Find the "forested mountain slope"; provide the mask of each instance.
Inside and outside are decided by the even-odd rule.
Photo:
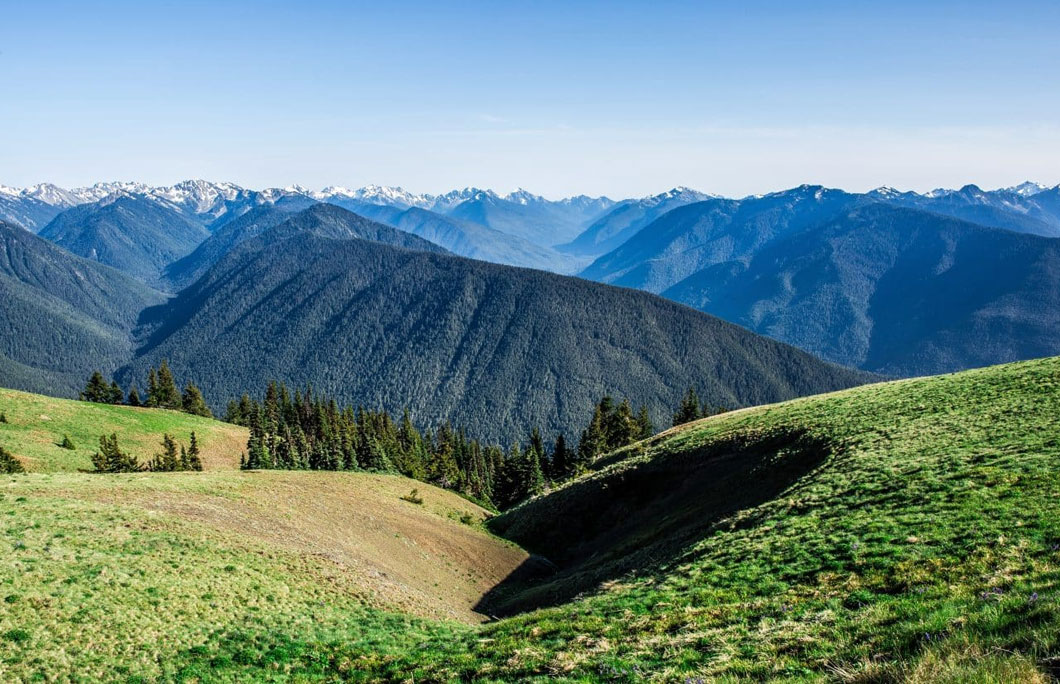
[[[179,288],[191,284],[231,250],[244,241],[260,236],[275,227],[285,224],[283,228],[270,233],[272,239],[281,239],[294,232],[311,231],[332,238],[358,238],[382,242],[408,248],[429,251],[445,251],[438,245],[411,234],[376,222],[331,204],[314,203],[305,208],[297,204],[290,206],[269,204],[255,208],[221,226],[191,254],[166,268],[166,277]]]
[[[118,269],[146,283],[155,284],[160,283],[163,270],[169,263],[186,255],[210,235],[205,228],[177,211],[149,198],[125,194],[95,203],[76,206],[61,213],[40,231],[40,235],[78,255]]]
[[[142,309],[163,302],[163,295],[111,268],[76,256],[18,226],[0,222],[0,317],[4,322],[0,335],[0,385],[42,392],[68,394],[80,389],[92,369],[112,370],[128,359],[132,351],[129,335]]]
[[[673,209],[693,203],[708,200],[711,196],[686,188],[679,187],[658,195],[639,199],[633,199],[622,201],[598,218],[574,239],[558,247],[562,252],[591,258],[614,250],[655,220]]]
[[[679,207],[664,214],[614,250],[600,257],[581,273],[582,277],[659,293],[684,278],[704,268],[722,262],[746,259],[763,245],[780,235],[819,223],[832,217],[843,209],[864,201],[858,196],[841,191],[806,185],[784,192],[742,200],[714,198]]]
[[[804,186],[785,192],[742,200],[710,200],[675,209],[584,270],[583,277],[648,290],[797,346],[830,361],[890,375],[930,374],[1060,353],[1060,316],[1056,315],[1059,273],[1056,240],[979,225],[891,201],[812,186]]]
[[[594,403],[606,392],[648,406],[658,424],[666,420],[689,384],[714,405],[740,406],[844,387],[866,380],[867,376],[818,361],[807,354],[674,303],[650,295],[536,271],[513,268],[353,239],[336,240],[291,228],[291,220],[238,247],[171,302],[145,313],[138,356],[122,375],[142,378],[150,366],[167,357],[179,376],[193,378],[216,405],[247,391],[258,392],[269,378],[295,387],[311,383],[317,390],[342,400],[395,410],[407,405],[421,426],[451,420],[481,439],[511,441],[523,438],[534,424],[552,432],[581,430]]]
[[[1060,244],[1058,240],[988,228],[918,211],[872,204],[844,214],[814,229],[794,233],[761,249],[747,262],[725,262],[695,274],[665,291],[665,295],[842,364],[893,375],[923,375],[1060,353]]]

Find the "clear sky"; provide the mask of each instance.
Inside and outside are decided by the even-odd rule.
[[[389,184],[424,193],[472,185],[507,191],[519,186],[553,197],[570,194],[644,195],[679,185],[735,196],[815,182],[857,191],[883,185],[919,190],[970,183],[992,188],[1028,179],[1060,184],[1060,2],[707,2],[149,2],[76,2],[0,0],[0,183],[18,187],[45,180],[72,187],[102,180],[135,180],[164,185],[186,178],[229,180],[253,187]]]

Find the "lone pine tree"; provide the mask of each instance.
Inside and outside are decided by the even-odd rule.
[[[195,432],[191,432],[190,437],[190,444],[187,451],[187,469],[194,471],[203,471],[203,465],[201,459],[200,450]]]

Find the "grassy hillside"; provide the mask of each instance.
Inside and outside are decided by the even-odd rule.
[[[448,639],[468,631],[467,623],[482,619],[470,610],[478,596],[522,562],[526,554],[480,530],[485,511],[451,493],[395,476],[331,473],[209,472],[102,476],[66,473],[7,476],[0,479],[0,515],[7,522],[0,531],[0,678],[4,681],[63,680],[71,676],[81,680],[219,678],[227,672],[244,673],[244,664],[268,657],[269,671],[246,677],[286,679],[284,662],[305,652],[297,642],[342,639],[377,660],[411,651],[434,634]],[[399,499],[416,484],[424,501],[420,506]]]
[[[179,473],[105,477],[76,474],[5,476],[0,484],[0,516],[9,516],[4,534],[13,551],[0,560],[1,637],[0,677],[58,676],[74,670],[101,679],[123,674],[219,681],[272,679],[666,681],[763,680],[1045,682],[1060,663],[1060,520],[1060,357],[940,376],[892,382],[737,411],[676,428],[597,461],[593,472],[490,521],[489,528],[550,559],[550,564],[480,531],[485,513],[457,496],[415,482],[426,500],[421,507],[399,499],[414,484],[400,477],[331,473]],[[483,613],[509,616],[478,628],[467,624]]]
[[[60,399],[0,388],[0,411],[6,415],[7,423],[0,423],[0,445],[20,459],[28,471],[73,471],[92,468],[90,457],[98,449],[100,435],[116,433],[123,449],[145,461],[161,450],[160,443],[165,432],[186,445],[193,430],[201,447],[204,468],[237,470],[240,457],[246,447],[248,431],[242,427],[173,411],[115,406]],[[65,433],[70,436],[77,449],[69,450],[59,446]]]
[[[600,463],[599,471],[496,519],[495,528],[559,561],[559,573],[535,583],[505,582],[491,594],[503,602],[541,604],[585,587],[580,575],[591,574],[598,583],[586,597],[508,618],[457,640],[449,636],[376,665],[374,676],[418,679],[563,677],[576,680],[638,681],[642,679],[707,681],[719,678],[866,681],[1045,681],[1060,656],[1060,517],[1056,513],[1056,492],[1060,490],[1060,359],[1054,358],[942,376],[876,385],[729,414],[672,430]],[[356,657],[358,646],[333,642],[315,644],[301,667],[307,673],[327,674],[321,662]],[[639,484],[672,502],[674,514],[624,498]],[[622,550],[645,549],[634,572],[622,566]]]

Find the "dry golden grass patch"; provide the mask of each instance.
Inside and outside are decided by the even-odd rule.
[[[528,555],[521,549],[459,520],[466,513],[479,522],[489,513],[454,493],[416,482],[425,503],[417,505],[399,499],[410,488],[409,480],[400,476],[351,473],[272,471],[233,472],[225,473],[154,473],[50,478],[47,495],[137,508],[153,518],[161,515],[199,523],[229,538],[257,540],[272,548],[325,561],[333,569],[336,582],[356,588],[380,607],[414,615],[478,623],[485,617],[473,611],[478,599],[520,565]]]

